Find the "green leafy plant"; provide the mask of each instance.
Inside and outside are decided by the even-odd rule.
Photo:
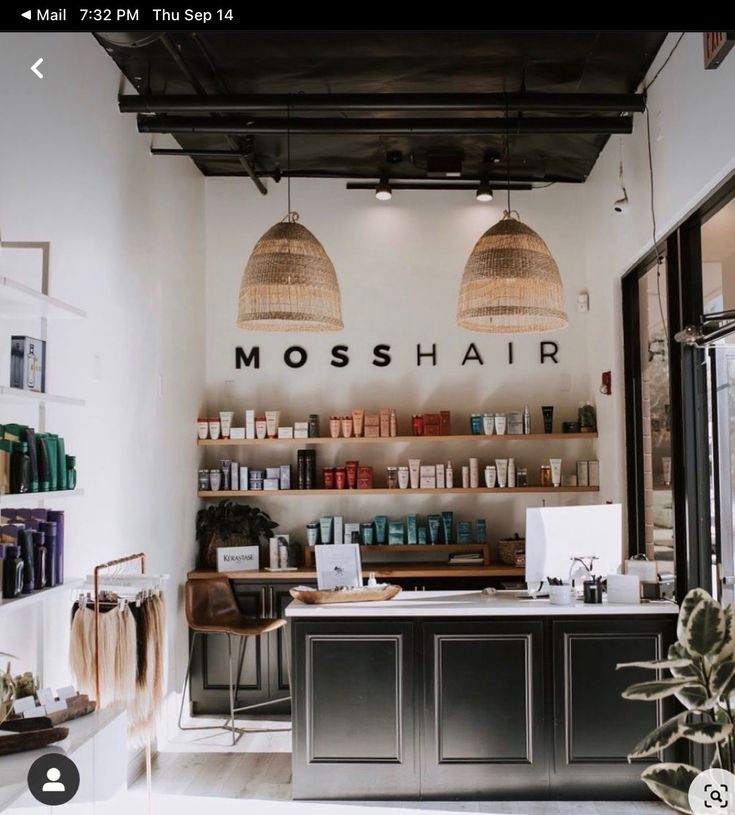
[[[629,760],[656,755],[680,739],[714,747],[714,756],[711,767],[735,771],[735,615],[731,607],[724,608],[701,588],[688,593],[681,606],[677,627],[677,641],[670,646],[667,659],[623,664],[617,668],[634,667],[658,671],[667,670],[671,675],[633,685],[623,692],[624,699],[655,701],[675,696],[685,709],[661,725],[642,740],[628,756]],[[671,807],[685,813],[691,813],[688,801],[688,788],[701,771],[695,767],[681,763],[660,763],[647,767],[640,777],[655,794]]]
[[[235,503],[229,500],[223,500],[197,512],[196,525],[196,534],[199,545],[199,566],[203,568],[216,568],[216,549],[222,546],[254,545],[265,546],[272,532],[278,525],[269,515],[256,507]]]
[[[11,663],[8,661],[6,671],[0,671],[0,724],[2,724],[9,715],[12,709],[16,696],[16,687],[11,668]],[[17,659],[17,657],[4,652],[0,652],[0,657],[6,657],[10,659]]]

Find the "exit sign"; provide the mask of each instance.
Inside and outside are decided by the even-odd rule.
[[[717,69],[735,43],[735,32],[729,31],[723,31],[719,32],[704,32],[704,65],[705,69]]]

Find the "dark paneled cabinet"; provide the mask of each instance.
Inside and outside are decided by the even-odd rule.
[[[454,795],[472,796],[478,790],[478,781],[498,794],[515,794],[521,783],[526,794],[546,788],[548,781],[547,754],[544,725],[543,626],[541,621],[494,621],[426,623],[423,627],[424,688],[421,792],[428,797],[441,797],[450,786]]]
[[[640,739],[673,713],[671,704],[636,703],[622,699],[621,693],[629,684],[652,676],[643,670],[616,671],[617,663],[660,658],[675,637],[675,615],[594,617],[377,620],[295,620],[292,627],[295,672],[293,794],[295,799],[423,798],[432,799],[646,799],[652,797],[639,776],[647,761],[628,764],[627,755]]]
[[[294,761],[293,766],[293,788],[306,798],[339,798],[345,796],[354,798],[411,797],[418,791],[419,777],[417,762],[417,693],[415,677],[414,626],[408,622],[357,621],[348,623],[327,623],[305,628],[297,621],[292,634],[299,639],[293,666],[294,687],[308,689],[301,697],[303,705],[293,722]]]
[[[559,791],[570,792],[576,797],[596,797],[604,789],[609,797],[634,798],[641,795],[640,771],[649,761],[645,760],[628,763],[627,755],[640,740],[674,713],[670,700],[656,704],[622,699],[622,691],[631,684],[652,679],[655,675],[644,669],[616,670],[616,664],[664,658],[674,636],[673,621],[665,625],[647,616],[632,620],[555,620],[552,624],[554,685],[554,771],[551,784]]]
[[[261,637],[251,637],[247,639],[242,671],[237,691],[237,705],[245,705],[287,698],[290,694],[288,661],[289,657],[288,626]],[[229,710],[228,681],[229,671],[227,637],[223,635],[199,635],[193,659],[190,690],[191,710],[193,714],[212,715],[227,714]],[[292,600],[288,590],[297,583],[250,583],[246,581],[233,581],[233,590],[240,608],[247,616],[268,618],[285,616],[285,609]],[[288,712],[290,706],[288,700],[265,709],[269,712]],[[239,639],[232,637],[233,659],[237,659]]]

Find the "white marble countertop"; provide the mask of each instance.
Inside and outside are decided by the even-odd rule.
[[[429,618],[452,617],[460,618],[491,617],[568,616],[586,617],[624,615],[678,614],[678,606],[672,602],[652,602],[637,604],[615,604],[587,605],[580,601],[573,605],[552,605],[548,599],[522,599],[517,592],[499,592],[493,595],[486,595],[479,591],[403,591],[390,601],[317,605],[309,605],[295,600],[286,608],[286,617],[292,619],[331,619],[368,617],[415,618]]]

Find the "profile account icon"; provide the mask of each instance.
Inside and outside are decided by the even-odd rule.
[[[65,804],[72,800],[78,792],[80,784],[80,778],[79,771],[73,760],[66,755],[56,751],[51,751],[36,759],[29,769],[27,777],[28,787],[33,797],[41,803],[50,806],[57,806]]]
[[[42,792],[66,792],[66,786],[59,780],[61,777],[61,772],[57,767],[52,767],[47,770],[46,775],[47,779],[42,788]]]

